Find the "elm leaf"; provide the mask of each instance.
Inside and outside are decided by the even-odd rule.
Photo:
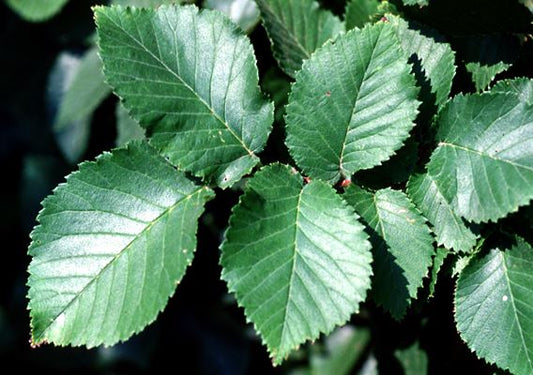
[[[353,184],[346,189],[343,197],[356,211],[368,225],[374,252],[374,276],[372,288],[373,297],[378,304],[383,306],[396,319],[401,319],[409,306],[412,298],[416,298],[418,289],[427,275],[434,254],[433,239],[426,224],[426,219],[418,212],[413,204],[403,192],[387,188],[371,193]]]
[[[292,156],[303,172],[311,177],[335,183],[341,178],[348,178],[358,170],[371,168],[389,159],[403,144],[413,127],[419,103],[416,99],[418,91],[408,63],[392,25],[382,22],[361,29],[355,29],[337,38],[334,43],[327,43],[313,54],[298,73],[289,98],[289,103],[286,109],[287,145]]]
[[[162,6],[157,9],[124,8],[119,6],[94,8],[99,38],[100,53],[104,63],[104,72],[109,83],[114,89],[133,118],[146,128],[150,143],[180,169],[187,171],[225,188],[237,182],[259,162],[257,154],[264,148],[273,120],[273,105],[264,99],[258,85],[258,73],[251,43],[238,27],[218,11],[206,10],[200,11],[194,6]]]
[[[335,192],[330,186],[320,180],[305,184],[301,176],[286,166],[275,164],[264,168],[250,179],[238,205],[234,207],[222,249],[221,264],[223,268],[222,277],[227,283],[229,290],[235,293],[239,305],[244,307],[247,319],[253,322],[273,358],[274,364],[280,364],[292,350],[307,340],[319,338],[320,333],[330,333],[334,327],[347,321],[352,313],[357,312],[359,303],[363,301],[370,285],[371,265],[370,244],[357,216]]]
[[[28,292],[33,344],[49,342],[59,345],[88,346],[111,345],[128,338],[152,322],[164,307],[192,261],[196,245],[197,220],[204,210],[204,203],[214,195],[209,188],[196,185],[175,169],[149,145],[138,141],[101,155],[93,162],[81,163],[78,171],[68,176],[66,183],[59,185],[50,196],[43,201],[43,209],[38,216],[39,225],[32,231],[29,252],[32,258],[29,268]]]
[[[525,205],[533,198],[533,108],[514,94],[486,93],[463,96],[459,94],[442,109],[437,119],[438,130],[437,137],[439,145],[432,155],[427,170],[439,191],[453,209],[456,214],[470,221],[478,222],[495,221]]]
[[[455,318],[458,331],[465,342],[480,357],[516,375],[525,375],[533,373],[533,306],[533,248],[521,238],[517,238],[515,244],[509,248],[493,248],[488,253],[476,255],[461,272],[457,282],[455,297]]]

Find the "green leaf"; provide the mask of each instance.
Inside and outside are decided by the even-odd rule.
[[[259,21],[259,10],[254,0],[204,0],[204,7],[206,8],[218,10],[226,14],[231,20],[237,24],[246,32],[250,32]]]
[[[348,375],[357,361],[363,356],[365,349],[369,343],[371,338],[370,330],[360,327],[354,327],[347,325],[337,329],[331,334],[325,338],[325,350],[326,354],[320,353],[312,353],[310,357],[310,375]]]
[[[347,178],[358,170],[371,168],[390,158],[408,137],[417,113],[418,102],[416,98],[418,91],[393,27],[387,23],[381,22],[360,30],[354,29],[336,39],[335,43],[328,43],[314,53],[311,59],[306,61],[297,76],[290,95],[286,118],[287,126],[287,145],[298,166],[311,177],[335,183],[341,178]]]
[[[44,21],[52,17],[58,13],[69,0],[48,0],[44,1],[28,0],[6,0],[6,4],[10,6],[12,10],[16,12],[27,21],[38,22]]]
[[[503,249],[495,248],[486,253],[473,258],[460,274],[455,295],[455,316],[458,331],[469,347],[479,356],[517,375],[527,375],[533,373],[533,303],[533,248],[521,238],[517,238],[516,242],[512,247]]]
[[[405,349],[401,350],[396,350],[394,354],[395,356],[400,362],[403,368],[404,375],[426,375],[428,372],[428,357],[425,351],[420,348],[418,342],[415,342],[414,344]]]
[[[380,4],[378,0],[352,0],[347,3],[345,13],[345,22],[346,30],[350,30],[356,27],[361,28],[366,24],[372,21],[374,16],[378,13],[378,8],[379,4]]]
[[[465,66],[467,71],[471,74],[473,82],[477,91],[482,91],[486,89],[497,75],[509,69],[518,57],[519,51],[519,43],[516,37],[502,34],[493,34],[491,35],[481,35],[471,36],[459,39],[458,46],[459,50],[465,55]]]
[[[496,221],[526,204],[533,198],[533,108],[520,101],[517,95],[495,94],[476,94],[466,96],[458,95],[441,111],[437,120],[439,145],[432,155],[427,170],[439,191],[453,209],[456,214],[474,222]]]
[[[111,89],[104,81],[104,77],[102,71],[102,64],[97,52],[97,48],[90,48],[84,55],[65,93],[53,126],[55,131],[60,131],[71,124],[81,120],[91,115],[94,111],[110,93]]]
[[[439,272],[446,258],[451,252],[447,249],[442,247],[437,247],[435,256],[433,260],[433,265],[431,269],[429,289],[429,293],[428,298],[434,297],[436,286],[438,279]]]
[[[136,121],[132,119],[127,111],[121,103],[117,103],[115,112],[117,120],[117,137],[115,142],[118,147],[124,145],[130,141],[136,139],[140,140],[145,138],[145,131]]]
[[[517,79],[498,81],[492,88],[490,92],[493,93],[508,93],[517,95],[519,98],[519,100],[525,103],[529,106],[533,105],[533,80],[526,78],[517,78]]]
[[[422,286],[423,278],[427,276],[429,267],[432,263],[432,258],[434,254],[433,239],[423,217],[419,213],[404,193],[390,189],[383,189],[371,194],[352,183],[342,196],[350,204],[369,226],[374,254],[374,276],[372,290],[375,301],[389,311],[396,320],[403,317],[412,298],[416,298],[418,288]]]
[[[67,177],[66,183],[58,186],[52,195],[43,201],[43,208],[38,217],[39,224],[32,232],[29,253],[32,257],[29,270],[28,292],[33,344],[51,342],[60,345],[84,345],[91,347],[102,344],[111,345],[128,338],[153,321],[166,304],[193,258],[196,242],[197,219],[203,211],[203,206],[213,195],[210,189],[195,185],[145,143],[137,142],[98,157],[96,161],[82,163],[79,170]]]
[[[230,291],[235,292],[238,303],[244,307],[247,319],[253,322],[273,358],[274,364],[280,364],[290,351],[309,339],[317,339],[320,333],[329,333],[337,325],[344,323],[358,308],[360,302],[364,300],[370,284],[371,262],[370,245],[356,214],[348,207],[330,186],[320,181],[313,181],[305,185],[301,176],[284,165],[275,164],[264,168],[249,181],[239,203],[234,209],[222,248],[221,263],[223,267],[222,277],[227,283]]]
[[[81,61],[81,57],[64,50],[57,57],[48,77],[46,100],[47,107],[52,123],[57,119],[60,109],[64,107],[65,97],[79,69]],[[53,129],[54,138],[61,152],[66,160],[70,163],[74,164],[82,157],[86,150],[89,141],[92,113],[89,113],[84,116],[73,119],[70,123],[66,124],[59,130]]]
[[[303,60],[308,59],[315,50],[344,30],[344,24],[329,11],[320,9],[318,3],[313,0],[255,0],[261,12],[262,21],[271,41],[274,55],[282,70],[292,78],[300,68]]]
[[[402,48],[410,58],[416,76],[419,84],[422,88],[422,95],[424,102],[431,101],[430,105],[435,105],[439,108],[447,101],[450,93],[455,72],[455,55],[449,44],[443,42],[441,37],[434,31],[423,27],[424,34],[420,31],[414,28],[417,25],[410,25],[408,22],[397,16],[387,15],[387,19],[391,22],[401,43]],[[429,86],[426,90],[425,86]]]
[[[147,128],[151,143],[155,147],[175,165],[222,187],[227,187],[239,180],[259,162],[257,155],[264,147],[273,121],[273,105],[264,100],[258,86],[258,73],[251,44],[238,28],[219,12],[207,10],[199,12],[195,6],[161,6],[157,10],[115,7],[95,7],[95,14],[106,78],[121,98],[127,110],[142,126]]]
[[[408,194],[418,208],[433,226],[433,230],[436,236],[437,244],[445,246],[448,249],[467,252],[472,250],[476,242],[477,237],[465,224],[462,219],[455,214],[452,207],[445,198],[436,183],[433,176],[426,174],[414,174],[409,180],[407,187]]]

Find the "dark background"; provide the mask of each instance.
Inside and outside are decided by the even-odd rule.
[[[87,47],[87,38],[95,31],[90,7],[95,1],[71,0],[59,15],[47,22],[35,24],[23,21],[0,2],[0,154],[3,179],[0,185],[0,221],[2,248],[0,267],[0,360],[5,369],[10,364],[18,370],[53,371],[57,373],[141,373],[168,370],[173,373],[232,374],[286,373],[293,366],[305,364],[306,358],[290,361],[282,368],[272,368],[266,351],[250,325],[246,325],[244,315],[227,293],[225,284],[219,280],[218,246],[232,206],[237,202],[238,193],[217,191],[217,199],[209,203],[199,228],[197,253],[194,262],[164,312],[141,334],[124,343],[107,349],[59,348],[49,345],[33,349],[29,345],[29,315],[26,309],[26,269],[30,259],[26,253],[31,229],[43,198],[75,168],[64,159],[55,142],[50,123],[50,113],[45,100],[48,75],[56,57],[63,50],[81,54]],[[452,315],[453,282],[448,276],[438,283],[437,296],[428,303],[416,302],[403,323],[396,323],[371,303],[365,303],[360,316],[353,318],[352,324],[368,326],[372,331],[371,349],[379,361],[381,373],[401,373],[401,368],[392,353],[395,349],[406,346],[418,339],[429,355],[429,373],[440,374],[458,373],[492,374],[494,369],[475,357],[457,335]],[[433,26],[446,35],[457,52],[457,61],[467,60],[469,56],[461,51],[462,37],[485,33],[531,34],[531,14],[515,1],[456,1],[430,0],[431,7],[421,10],[414,8],[403,9],[413,18]],[[110,97],[99,107],[93,118],[90,142],[84,159],[92,159],[104,150],[113,149],[116,134],[114,110],[116,98]],[[531,36],[520,48],[514,66],[500,77],[531,76],[532,57]],[[264,30],[259,26],[251,36],[262,73],[274,63]],[[465,68],[459,67],[454,84],[454,92],[471,92],[473,87]],[[324,1],[325,5],[342,15],[343,1]],[[361,360],[354,370],[356,374],[362,365]]]

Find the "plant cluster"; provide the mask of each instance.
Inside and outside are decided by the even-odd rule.
[[[427,7],[428,0],[406,0],[394,4],[372,0],[349,0],[341,18],[312,0],[246,0],[239,14],[231,4],[224,9],[240,26],[219,11],[157,1],[94,6],[98,45],[88,51],[79,63],[78,75],[70,82],[54,126],[57,133],[66,135],[65,156],[75,161],[82,154],[72,151],[72,125],[87,130],[92,112],[112,90],[120,99],[117,109],[120,147],[85,162],[46,198],[31,236],[28,293],[33,345],[48,343],[91,347],[124,341],[154,321],[176,289],[194,258],[198,223],[207,203],[227,188],[242,194],[232,211],[220,248],[221,277],[266,347],[275,365],[281,364],[297,347],[348,322],[365,300],[371,300],[397,320],[403,320],[414,301],[430,301],[440,278],[456,278],[453,312],[459,335],[477,356],[517,375],[533,374],[533,251],[531,244],[533,181],[533,81],[526,77],[496,78],[513,65],[513,58],[501,58],[529,42],[530,36],[518,33],[460,40],[453,45],[464,46],[463,61],[440,33],[409,16]],[[269,36],[276,65],[259,71],[251,39],[243,32],[255,28],[258,18]],[[472,89],[457,93],[452,90],[457,71],[471,76]],[[515,4],[529,17],[528,2]]]

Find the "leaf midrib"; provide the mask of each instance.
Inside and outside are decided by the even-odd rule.
[[[102,268],[78,293],[62,308],[48,324],[44,327],[39,335],[32,337],[32,343],[39,343],[47,331],[58,318],[58,317],[66,312],[78,298],[84,294],[87,289],[99,279],[104,272],[116,262],[118,258],[125,254],[130,247],[141,237],[147,232],[160,220],[176,208],[182,203],[191,198],[195,195],[200,193],[206,188],[201,188],[190,194],[182,197],[182,198],[166,209],[157,217],[154,220],[150,221],[142,231],[135,235],[133,239],[121,250],[106,264]]]
[[[255,156],[254,152],[248,148],[242,139],[237,136],[237,135],[225,120],[223,120],[213,108],[200,96],[198,94],[182,77],[167,65],[151,51],[140,41],[138,40],[120,25],[105,13],[99,13],[106,16],[109,21],[111,22],[129,37],[133,41],[139,46],[158,63],[186,87],[211,113],[213,117],[221,123],[230,133],[242,146],[250,156]],[[156,41],[159,51],[159,43],[156,37]],[[153,19],[151,19],[151,23],[153,24]],[[196,40],[196,33],[195,35],[195,42]]]
[[[361,88],[367,78],[368,69],[374,57],[375,50],[383,32],[383,28],[380,28],[379,33],[373,44],[372,49],[371,55],[365,65],[365,69],[361,80],[358,86],[357,94],[352,105],[350,118],[347,124],[344,136],[344,140],[342,144],[342,149],[339,158],[339,172],[342,177],[348,177],[344,175],[343,160],[347,142],[348,134],[351,131],[350,126],[355,116],[355,110],[360,98]],[[361,57],[359,47],[358,49],[359,54]],[[349,73],[352,73],[351,69]],[[343,53],[345,52],[343,49]]]
[[[455,144],[442,141],[437,146],[444,147],[449,147],[460,150],[466,152],[475,154],[480,156],[488,158],[495,161],[504,163],[512,165],[517,168],[521,169],[525,169],[533,173],[533,168],[526,165],[520,164],[508,159],[504,159],[491,155],[486,152],[473,149],[468,147]]]
[[[295,274],[296,262],[296,258],[299,256],[298,251],[297,240],[299,228],[299,221],[301,202],[304,190],[303,186],[298,196],[296,208],[294,229],[293,240],[293,244],[294,252],[291,269],[291,274],[289,280],[289,284],[287,296],[287,303],[286,301],[283,317],[283,322],[282,329],[280,337],[280,349],[285,341],[284,339],[285,335],[285,331],[287,327],[286,322],[289,308],[289,304],[291,300],[291,294],[293,283],[293,279]]]

